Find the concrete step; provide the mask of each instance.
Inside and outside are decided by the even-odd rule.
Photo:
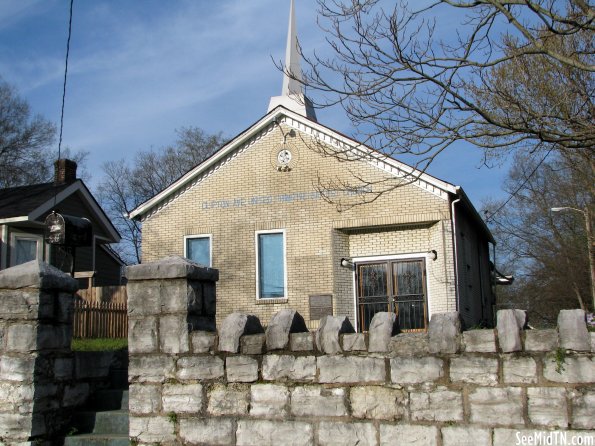
[[[86,434],[81,435],[66,437],[64,442],[64,446],[130,446],[130,441],[127,435],[108,435]]]
[[[128,410],[112,410],[110,411],[97,412],[93,411],[81,411],[74,415],[72,425],[77,431],[83,433],[106,434],[128,434],[129,424],[129,417]]]

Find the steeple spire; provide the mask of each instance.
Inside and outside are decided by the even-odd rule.
[[[270,101],[268,110],[269,112],[276,107],[280,105],[297,113],[316,121],[316,117],[314,109],[310,101],[304,94],[303,84],[301,84],[302,74],[300,64],[300,55],[298,49],[298,45],[294,7],[294,0],[291,0],[287,40],[283,81],[281,96],[272,97]],[[288,76],[288,71],[293,76]]]

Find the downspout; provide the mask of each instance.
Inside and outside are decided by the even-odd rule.
[[[459,287],[458,249],[457,245],[455,209],[455,204],[461,201],[461,197],[451,201],[451,219],[453,239],[454,262],[455,284],[456,306],[456,311],[459,311],[460,298]],[[457,190],[459,189],[457,186]]]

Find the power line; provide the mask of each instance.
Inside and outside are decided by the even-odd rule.
[[[63,87],[63,91],[61,109],[60,129],[59,138],[58,154],[58,158],[60,158],[61,152],[61,148],[63,132],[64,113],[65,103],[66,88],[68,68],[68,61],[69,57],[70,45],[72,30],[73,4],[74,0],[71,0],[70,3],[69,20],[68,35],[66,51],[65,63],[65,67]]]

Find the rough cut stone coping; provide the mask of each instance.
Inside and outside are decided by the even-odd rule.
[[[23,264],[0,271],[0,288],[9,289],[16,289],[29,287],[43,289],[56,289],[64,291],[73,292],[79,289],[78,281],[62,271],[40,260],[34,260]]]
[[[128,280],[141,280],[162,279],[185,278],[195,280],[218,281],[220,272],[216,269],[207,267],[191,261],[180,256],[171,256],[160,260],[153,262],[129,266],[125,267],[125,275]]]

